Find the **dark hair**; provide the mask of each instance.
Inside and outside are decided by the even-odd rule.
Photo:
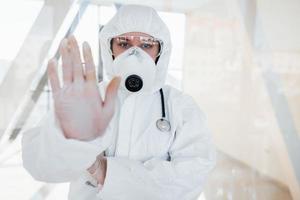
[[[113,39],[111,39],[110,42],[110,47],[112,53],[113,51]],[[113,61],[115,58],[113,54],[112,57]]]
[[[157,66],[157,63],[160,57],[160,54],[157,58],[156,56],[155,63]],[[162,51],[161,50],[161,45],[159,43],[159,47],[158,52]]]

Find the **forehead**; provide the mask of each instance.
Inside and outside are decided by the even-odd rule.
[[[139,36],[152,37],[151,35],[141,32],[129,32],[125,33],[118,36]]]

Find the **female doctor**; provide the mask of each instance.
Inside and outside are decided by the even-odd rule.
[[[81,58],[79,49],[76,39],[72,36],[65,39],[61,42],[60,51],[62,58],[63,82],[62,87],[59,82],[57,70],[57,62],[54,58],[48,62],[48,74],[53,92],[54,108],[38,126],[24,133],[22,142],[23,150],[23,165],[33,177],[40,181],[56,183],[63,182],[70,182],[69,199],[140,200],[195,200],[202,191],[205,181],[215,164],[215,152],[209,130],[207,129],[205,117],[191,97],[186,95],[170,86],[165,85],[167,71],[171,49],[170,35],[168,29],[154,9],[145,6],[127,5],[120,8],[116,15],[105,25],[100,34],[103,65],[109,83],[103,82],[97,85],[95,69],[90,47],[85,41],[83,45],[83,62]]]

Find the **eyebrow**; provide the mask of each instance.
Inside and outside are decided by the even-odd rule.
[[[119,38],[129,40],[129,37],[131,36],[119,36],[116,38]]]

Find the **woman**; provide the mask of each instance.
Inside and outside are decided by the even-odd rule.
[[[53,92],[54,104],[54,111],[35,128],[25,133],[23,139],[23,156],[24,166],[35,179],[47,182],[70,182],[69,199],[82,199],[161,200],[190,200],[197,199],[203,188],[204,183],[209,173],[215,165],[215,153],[210,134],[207,128],[204,115],[192,98],[165,84],[166,75],[171,51],[171,44],[169,31],[154,9],[144,6],[128,5],[120,8],[117,13],[104,27],[100,34],[103,64],[109,84],[103,82],[99,84],[99,90],[96,81],[95,68],[90,48],[87,43],[83,43],[83,51],[84,63],[80,60],[80,54],[76,39],[72,36],[62,41],[60,51],[62,56],[63,74],[63,88],[59,83],[57,73],[57,65],[55,60],[50,60],[48,67],[48,74]]]

